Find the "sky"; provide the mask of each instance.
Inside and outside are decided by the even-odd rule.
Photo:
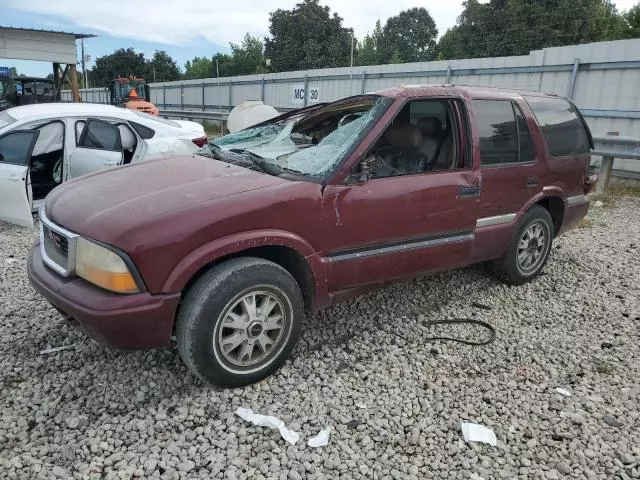
[[[240,43],[246,32],[259,37],[268,35],[269,13],[279,8],[291,9],[300,0],[237,0],[222,2],[215,0],[192,0],[180,3],[175,0],[162,0],[127,2],[120,0],[20,0],[0,0],[1,13],[0,26],[31,28],[97,34],[98,38],[85,40],[85,53],[93,59],[112,52],[118,48],[132,47],[150,57],[154,50],[166,50],[183,69],[184,63],[196,56],[211,56],[219,51],[228,52],[229,42]],[[354,29],[358,39],[373,30],[376,20],[380,19],[384,25],[387,18],[411,7],[424,7],[431,13],[441,34],[456,23],[456,19],[462,10],[462,1],[454,0],[336,0],[320,0],[321,4],[329,6],[332,12],[337,12],[343,19],[343,26]],[[15,66],[21,74],[46,77],[52,66],[42,62],[30,62],[0,59],[0,66]],[[631,8],[638,0],[616,0],[619,11]]]

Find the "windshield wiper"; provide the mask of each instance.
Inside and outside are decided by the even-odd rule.
[[[243,155],[264,172],[270,175],[278,176],[282,173],[282,169],[280,167],[264,158],[246,149],[230,149],[229,151]]]

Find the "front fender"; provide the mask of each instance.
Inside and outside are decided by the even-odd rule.
[[[162,292],[177,292],[182,291],[190,279],[204,267],[226,256],[236,254],[252,248],[270,246],[281,246],[288,247],[298,252],[308,263],[314,277],[314,282],[316,286],[316,303],[324,303],[324,299],[327,295],[324,268],[323,264],[313,248],[308,242],[298,235],[289,232],[278,230],[258,230],[235,234],[213,240],[199,247],[186,256],[175,266],[163,285]]]

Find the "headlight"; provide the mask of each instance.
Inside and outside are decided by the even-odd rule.
[[[102,246],[81,237],[77,238],[75,270],[76,274],[87,281],[105,289],[119,293],[138,293],[139,289],[133,276],[123,259],[116,253]]]

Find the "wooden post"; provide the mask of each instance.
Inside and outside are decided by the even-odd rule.
[[[600,171],[597,182],[596,187],[596,194],[604,194],[608,187],[609,182],[614,161],[614,157],[607,156],[603,156]],[[607,132],[607,136],[618,136],[620,132]]]
[[[613,157],[603,156],[602,159],[601,168],[598,179],[596,187],[596,194],[604,194],[608,187],[609,182],[614,159]]]
[[[60,102],[61,98],[62,85],[63,79],[60,78],[60,64],[55,62],[53,64],[53,74],[54,86],[55,92],[54,90],[55,96],[54,101]]]
[[[76,66],[77,65],[73,64],[68,65],[71,77],[70,80],[73,101],[76,103],[80,103],[80,95],[77,78]]]

